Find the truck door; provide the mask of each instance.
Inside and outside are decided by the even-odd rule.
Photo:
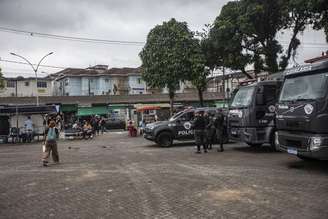
[[[194,113],[192,110],[191,112],[187,112],[185,113],[177,119],[176,124],[177,135],[177,139],[191,139],[193,138],[194,130],[193,132],[191,121],[192,121],[194,117]]]
[[[257,98],[256,111],[256,121],[258,121],[259,125],[262,126],[271,126],[274,120],[275,114],[275,105],[277,101],[278,94],[277,90],[277,86],[273,85],[264,85],[262,90],[263,91],[258,94]]]

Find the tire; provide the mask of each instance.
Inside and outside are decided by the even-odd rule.
[[[248,143],[246,144],[252,147],[261,147],[262,145],[262,143]]]
[[[168,147],[172,146],[173,140],[172,134],[169,132],[161,132],[161,134],[160,132],[156,138],[156,143],[162,147]]]

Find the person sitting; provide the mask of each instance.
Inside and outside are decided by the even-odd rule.
[[[93,138],[93,129],[90,123],[88,121],[86,122],[85,123],[83,127],[83,138],[86,139],[86,137],[91,138]]]
[[[146,126],[145,120],[141,120],[139,124],[140,134],[141,136],[143,134]]]

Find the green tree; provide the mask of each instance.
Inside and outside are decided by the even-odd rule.
[[[288,29],[291,30],[291,38],[288,45],[285,55],[281,56],[280,69],[285,69],[288,65],[290,59],[295,57],[297,50],[301,43],[298,37],[299,34],[304,32],[305,28],[311,24],[315,23],[316,19],[316,15],[313,9],[313,2],[308,0],[290,0],[286,1],[288,13],[286,14],[286,18],[285,25],[284,29]]]
[[[315,13],[314,29],[318,30],[323,29],[326,35],[326,40],[328,43],[328,1],[326,0],[310,0],[308,1],[312,4],[311,10],[312,8],[313,13]]]
[[[2,70],[0,66],[0,89],[3,89],[4,87],[4,78],[3,80]]]
[[[210,36],[214,46],[221,55],[223,66],[236,70],[238,69],[245,73],[244,68],[251,63],[254,67],[256,73],[263,70],[272,73],[285,69],[288,65],[290,59],[295,56],[300,43],[298,35],[304,31],[306,27],[314,22],[315,18],[314,14],[311,10],[314,1],[319,1],[324,5],[324,0],[314,0],[310,1],[302,0],[242,0],[228,2],[222,9],[220,14],[215,21]],[[284,51],[282,46],[277,39],[277,34],[290,29],[292,33],[288,44],[288,48]],[[317,22],[318,28],[321,28],[319,22]]]
[[[194,54],[197,49],[195,46],[195,40],[193,34],[189,29],[186,22],[179,22],[172,18],[171,20],[160,25],[155,26],[148,35],[146,44],[143,49],[139,54],[142,62],[142,72],[143,78],[149,87],[154,88],[167,88],[169,92],[171,111],[173,114],[173,106],[175,94],[180,82],[189,81],[191,76],[199,67],[200,69],[202,65],[197,62],[202,59],[198,53]]]
[[[279,71],[278,59],[279,55],[283,53],[282,47],[276,38],[277,34],[285,25],[287,13],[288,13],[285,0],[241,0],[240,3],[241,13],[239,16],[238,20],[243,39],[243,44],[246,50],[253,52],[253,63],[257,63],[259,68],[255,70],[264,70],[271,73]],[[258,65],[263,62],[263,65]]]
[[[229,68],[233,70],[239,70],[245,75],[249,78],[253,78],[246,72],[246,66],[251,63],[252,57],[247,49],[244,45],[245,34],[242,33],[241,27],[239,24],[239,17],[241,12],[241,2],[237,1],[229,2],[222,8],[220,15],[216,19],[209,33],[208,39],[205,39],[203,43],[208,55],[206,56],[207,64],[212,70],[219,67],[223,66]]]

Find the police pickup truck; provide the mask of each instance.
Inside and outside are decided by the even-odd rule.
[[[159,145],[163,147],[168,147],[172,146],[174,140],[183,141],[189,141],[194,139],[194,131],[192,128],[192,120],[194,119],[194,115],[195,111],[203,111],[209,113],[207,114],[215,115],[217,108],[193,108],[191,109],[187,109],[176,114],[167,121],[162,121],[149,124],[145,127],[144,138],[148,140],[156,142]],[[228,142],[227,131],[225,131],[224,138],[224,142]]]

